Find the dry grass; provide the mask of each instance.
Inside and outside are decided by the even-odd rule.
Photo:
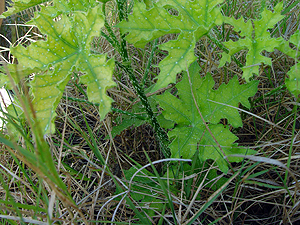
[[[219,224],[300,224],[300,197],[297,183],[300,179],[299,133],[300,129],[299,112],[295,112],[294,107],[299,104],[283,85],[286,73],[296,62],[277,51],[268,55],[272,58],[273,66],[261,66],[260,76],[255,78],[260,80],[258,93],[250,100],[252,104],[251,109],[244,109],[256,115],[256,117],[241,111],[244,127],[231,130],[239,137],[238,144],[257,150],[257,155],[264,158],[245,159],[242,163],[234,164],[234,171],[239,171],[238,175],[230,172],[226,175],[220,173],[212,182],[233,177],[223,192],[206,186],[203,179],[214,166],[210,161],[210,167],[199,168],[189,179],[170,180],[171,186],[178,189],[177,194],[171,193],[174,203],[174,211],[179,221],[183,223],[200,209],[214,194],[221,193],[193,224],[208,224],[213,222]],[[84,92],[86,87],[78,83],[76,74],[69,83],[57,110],[56,133],[47,138],[58,171],[69,192],[86,219],[92,224],[103,224],[114,219],[114,223],[124,224],[135,223],[137,219],[134,212],[120,197],[116,197],[116,180],[120,186],[130,186],[130,179],[125,179],[124,172],[138,164],[145,166],[149,156],[152,162],[160,160],[159,146],[150,125],[145,124],[136,128],[130,127],[114,138],[110,136],[112,129],[122,117],[116,113],[110,113],[104,121],[100,122],[98,114],[98,107],[85,102],[77,102],[69,99],[86,99]],[[0,215],[16,217],[24,216],[33,224],[37,221],[46,221],[52,211],[52,220],[57,224],[83,224],[77,211],[66,207],[63,203],[57,199],[48,185],[23,163],[13,156],[8,148],[1,144],[0,161],[1,165],[0,208]],[[208,72],[212,73],[217,85],[230,80],[233,75],[238,75],[242,84],[242,70],[234,63],[218,68],[220,50],[209,38],[201,38],[195,51],[198,56],[203,75]],[[119,86],[108,92],[115,100],[114,107],[124,110],[131,108],[137,97],[128,77],[117,68],[114,77]],[[139,81],[142,80],[151,47],[150,45],[143,50],[129,46],[132,63]],[[260,7],[260,1],[250,1],[247,7],[243,7],[243,1],[238,1],[229,13],[238,16],[242,14],[248,17],[254,17]],[[95,40],[94,52],[104,52],[120,61],[120,57],[103,38]],[[300,11],[297,6],[287,23],[292,25],[280,33],[288,37],[300,26],[297,17]],[[165,208],[149,218],[153,224],[159,224],[161,216],[171,224],[175,224],[170,208]],[[160,201],[165,202],[167,198],[163,190],[134,180],[136,185],[153,191]],[[150,85],[155,74],[160,72],[155,66],[165,57],[162,51],[156,51],[154,57],[155,64],[150,68],[150,77],[148,83]],[[95,155],[95,150],[100,151],[107,164],[102,164]],[[20,224],[6,217],[0,220],[4,224]],[[173,39],[175,35],[169,35],[160,39],[158,44]],[[185,185],[190,185],[191,192],[188,196],[183,190]],[[289,166],[290,173],[286,168],[274,163],[271,159]],[[245,58],[242,52],[235,57],[243,63]],[[162,163],[157,163],[156,170],[161,171]],[[151,177],[153,183],[159,183],[158,179]],[[9,61],[9,54],[4,55]],[[138,208],[139,202],[134,202]],[[148,169],[153,172],[150,165]],[[95,142],[91,141],[94,136]]]

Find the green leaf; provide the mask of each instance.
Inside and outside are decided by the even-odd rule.
[[[37,6],[43,3],[44,3],[48,2],[44,0],[13,0],[12,3],[12,7],[8,7],[8,10],[2,14],[5,17],[7,17],[25,10],[30,8],[33,7]]]
[[[68,71],[63,70],[59,71],[57,69],[52,72],[48,71],[37,74],[31,84],[32,89],[32,93],[34,97],[33,104],[35,111],[35,115],[38,120],[39,125],[45,135],[47,133],[52,133],[55,131],[54,120],[56,115],[55,110],[58,105],[61,98],[63,94],[64,89],[67,83],[71,76],[64,76]]]
[[[290,77],[285,79],[285,83],[288,90],[297,98],[299,98],[300,96],[300,63],[298,63],[294,66],[290,68],[292,69],[286,74]]]
[[[0,86],[2,87],[7,85],[10,86],[10,82],[9,77],[0,71]]]
[[[292,94],[298,98],[300,97],[300,63],[297,63],[297,64],[293,66],[287,74],[288,76],[289,77],[285,79],[285,83],[287,88]],[[296,46],[299,51],[300,47],[300,31],[298,30],[292,35],[289,41]],[[282,49],[280,50],[283,51],[283,52],[291,56],[292,56],[291,51]],[[293,59],[294,57],[297,61],[298,56],[297,51],[292,51],[294,52]]]
[[[53,7],[56,12],[60,12],[67,13],[78,11],[83,11],[85,12],[94,7],[98,5],[98,2],[95,0],[74,0],[66,1],[58,0],[54,0],[54,7]]]
[[[236,76],[226,84],[222,84],[217,91],[213,89],[215,83],[209,73],[204,79],[200,77],[199,73],[200,68],[196,62],[191,65],[189,69],[193,90],[197,104],[202,114],[212,133],[222,148],[226,155],[237,153],[244,154],[254,153],[254,152],[238,146],[234,143],[238,138],[229,131],[229,127],[219,124],[221,118],[227,119],[228,123],[235,127],[239,127],[243,125],[238,110],[229,106],[239,107],[239,102],[247,107],[251,107],[247,99],[257,92],[258,81],[253,81],[247,84],[240,85]],[[168,133],[169,137],[174,139],[170,146],[172,157],[176,157],[191,158],[199,147],[199,158],[203,161],[210,159],[215,160],[222,171],[226,172],[228,169],[226,161],[216,144],[213,138],[207,130],[199,114],[191,93],[189,81],[187,75],[184,75],[183,80],[176,85],[178,90],[179,99],[169,93],[164,94],[156,97],[160,106],[164,109],[163,114],[166,119],[174,121],[177,125],[172,131]],[[236,161],[236,157],[228,160]]]
[[[8,75],[6,75],[8,71],[15,85],[19,83],[24,78],[30,74],[39,72],[39,69],[35,68],[28,68],[24,66],[24,67],[20,64],[7,64],[6,67],[8,68],[4,69],[1,68],[0,73],[1,86],[6,86],[7,89],[13,89],[13,87],[11,83]]]
[[[131,186],[131,192],[130,194],[133,199],[137,202],[140,207],[144,207],[143,209],[147,214],[148,215],[154,217],[155,213],[154,209],[159,212],[163,209],[164,201],[162,201],[162,197],[157,193],[163,192],[162,191],[161,187],[158,182],[154,182],[155,178],[153,179],[148,178],[151,177],[155,177],[155,174],[150,173],[148,170],[144,169],[133,178],[133,182]],[[136,167],[132,167],[129,169],[124,171],[125,178],[129,181],[137,170]],[[170,187],[170,191],[174,193],[176,193],[176,189],[172,187]],[[164,180],[165,185],[167,186],[166,182]]]
[[[86,11],[91,7],[95,7],[98,3],[94,0],[82,0],[84,1],[76,0],[64,1],[58,0],[54,0],[53,3],[53,7],[47,7],[48,9],[47,10],[50,16],[51,15],[54,19],[58,14],[63,13],[70,13],[76,11]],[[20,12],[28,9],[34,7],[50,2],[51,1],[43,0],[13,0],[12,3],[13,3],[11,8],[10,6],[7,11],[2,14],[4,18]]]
[[[81,82],[87,85],[87,93],[89,100],[94,103],[100,103],[99,107],[101,119],[104,119],[105,115],[110,111],[112,99],[106,95],[106,90],[111,87],[115,86],[112,76],[114,69],[114,60],[106,60],[106,55],[94,55],[90,53],[91,45],[94,36],[99,35],[104,22],[100,4],[97,7],[91,8],[86,12],[77,11],[73,12],[71,16],[67,14],[62,14],[59,21],[54,22],[51,14],[53,7],[42,7],[42,9],[30,23],[36,25],[43,33],[47,35],[47,41],[38,41],[25,48],[21,45],[11,49],[12,52],[22,66],[22,71],[40,70],[41,72],[37,74],[32,84],[32,92],[34,96],[34,105],[36,108],[36,115],[39,123],[44,133],[53,132],[53,119],[55,116],[55,111],[66,85],[69,80],[71,75],[74,70],[80,71],[84,74],[80,78]],[[68,6],[71,8],[75,1],[71,1]],[[23,75],[28,75],[29,73]]]
[[[169,55],[159,63],[159,66],[161,71],[156,85],[153,90],[154,91],[166,86],[170,83],[175,83],[177,74],[186,69],[190,64],[196,60],[194,53],[195,44],[202,36],[209,32],[212,27],[223,22],[222,16],[217,5],[223,2],[223,0],[200,1],[180,0],[164,0],[153,4],[152,8],[147,10],[145,4],[135,1],[135,4],[132,15],[129,16],[129,22],[123,21],[117,25],[123,34],[129,32],[126,38],[127,41],[133,44],[137,47],[143,48],[148,42],[167,34],[176,33],[180,33],[177,39],[168,42],[159,46],[160,49],[168,51]]]
[[[218,67],[220,68],[224,66],[226,63],[227,62],[229,62],[230,64],[231,60],[231,55],[230,55],[225,52],[224,52],[220,55],[222,55],[222,58],[221,59]]]
[[[224,65],[226,61],[230,62],[227,55],[231,56],[243,49],[247,49],[249,50],[246,56],[246,64],[243,68],[243,76],[248,83],[253,74],[259,74],[259,66],[264,63],[271,66],[271,59],[260,54],[264,51],[272,52],[276,48],[280,46],[284,40],[281,38],[276,38],[278,39],[271,38],[268,29],[273,28],[275,24],[285,17],[280,14],[283,8],[283,3],[279,3],[274,9],[274,13],[264,8],[261,19],[257,20],[248,20],[245,24],[242,18],[236,20],[232,18],[226,17],[225,19],[225,23],[228,23],[234,26],[236,31],[241,31],[241,36],[245,36],[244,38],[234,42],[231,39],[229,42],[225,42],[224,45],[229,49],[229,53],[223,56],[227,58],[221,60],[220,66]],[[254,26],[252,26],[252,21]]]

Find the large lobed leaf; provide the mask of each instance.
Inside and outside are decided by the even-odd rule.
[[[234,127],[238,127],[242,126],[242,121],[237,109],[230,107],[231,106],[238,107],[240,101],[245,107],[250,107],[248,98],[254,95],[257,91],[258,81],[253,81],[247,84],[240,85],[236,76],[227,84],[222,84],[217,91],[213,89],[215,83],[209,73],[204,79],[199,76],[199,72],[200,68],[196,62],[190,66],[189,73],[191,79],[193,91],[198,106],[213,135],[221,146],[226,155],[235,154],[249,154],[254,152],[247,149],[239,147],[234,143],[238,138],[230,132],[228,127],[219,123],[221,118],[227,119],[228,123]],[[187,75],[184,75],[183,80],[176,85],[178,92],[179,99],[169,93],[164,94],[156,97],[160,105],[163,109],[163,115],[166,119],[174,121],[177,125],[172,131],[168,133],[169,137],[174,139],[170,146],[172,157],[176,157],[191,158],[199,148],[199,156],[202,161],[209,159],[216,160],[219,167],[223,172],[227,172],[228,168],[227,163],[214,140],[206,128],[199,114],[191,93],[189,81]],[[228,158],[235,162],[241,160],[237,158]]]
[[[143,48],[148,42],[167,34],[178,33],[179,35],[177,39],[168,42],[159,46],[160,49],[168,51],[169,55],[158,64],[161,71],[156,85],[154,91],[166,86],[170,83],[175,83],[176,79],[176,74],[186,69],[196,58],[194,52],[196,41],[210,30],[214,25],[222,23],[222,16],[217,5],[223,2],[223,0],[209,0],[201,1],[179,0],[162,0],[153,4],[153,7],[147,10],[145,4],[135,1],[135,5],[133,9],[133,13],[129,17],[129,22],[123,21],[117,25],[123,33],[129,32],[128,36],[126,37],[127,41],[133,44],[137,47]]]
[[[231,62],[230,57],[241,50],[245,49],[249,50],[246,56],[246,64],[243,68],[243,76],[247,82],[255,74],[259,74],[259,66],[264,63],[271,66],[271,59],[260,54],[264,51],[273,52],[275,47],[276,49],[282,44],[283,40],[282,38],[276,38],[278,39],[271,38],[268,29],[273,28],[275,24],[284,18],[281,14],[283,7],[283,3],[278,3],[274,9],[274,13],[264,8],[261,19],[257,20],[249,20],[245,23],[242,18],[236,20],[232,18],[226,17],[224,22],[233,25],[235,30],[242,33],[240,33],[243,38],[235,42],[231,40],[223,44],[229,49],[229,54],[223,52],[219,67],[223,67],[226,61]],[[252,21],[254,26],[252,26]]]
[[[104,20],[102,14],[101,5],[90,8],[87,12],[81,11],[74,11],[71,16],[68,14],[61,14],[59,20],[54,23],[53,16],[54,7],[42,7],[42,9],[30,23],[35,25],[39,28],[41,32],[47,35],[47,40],[33,43],[26,48],[20,45],[11,50],[21,66],[14,74],[21,73],[23,77],[29,74],[23,71],[43,71],[36,74],[35,78],[32,83],[32,92],[34,96],[33,104],[36,111],[37,119],[42,129],[45,134],[54,131],[53,122],[55,115],[55,110],[63,93],[65,87],[70,78],[71,73],[75,70],[80,71],[84,74],[79,81],[87,85],[87,93],[88,97],[91,102],[100,103],[99,109],[102,120],[110,110],[112,99],[106,95],[106,90],[115,85],[112,79],[114,67],[114,60],[107,61],[105,55],[94,55],[90,53],[91,45],[94,36],[99,35],[101,29],[104,24]],[[63,8],[66,12],[73,7],[75,1],[65,2],[68,7]]]

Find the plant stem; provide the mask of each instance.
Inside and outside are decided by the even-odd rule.
[[[298,107],[296,103],[293,108],[294,118],[293,126],[292,131],[291,143],[290,145],[288,158],[287,163],[287,168],[290,168],[291,159],[292,155],[293,148],[294,146],[296,125],[297,117],[297,109]],[[286,185],[287,183],[288,175],[288,171],[286,171],[285,177],[284,181]],[[299,99],[297,99],[298,101],[296,102],[299,102]]]
[[[131,82],[138,95],[145,110],[147,114],[148,119],[154,130],[156,134],[164,157],[166,158],[170,157],[170,150],[168,146],[170,142],[167,135],[161,127],[156,118],[145,93],[143,88],[144,84],[140,85],[135,76],[132,68],[127,49],[127,43],[125,39],[125,35],[120,34],[121,40],[121,44],[117,43],[117,39],[111,28],[105,20],[105,26],[108,31],[110,35],[110,39],[119,47],[117,49],[122,58],[123,63],[115,62],[128,75]],[[127,15],[124,15],[124,9],[121,3],[126,4],[126,1],[118,1],[117,4],[119,11],[123,14],[119,16],[120,21],[127,18]],[[105,5],[103,9],[105,16]]]
[[[169,140],[167,135],[161,127],[158,122],[156,116],[155,116],[148,100],[146,96],[143,87],[142,89],[136,78],[131,67],[131,65],[127,65],[125,66],[122,64],[117,63],[128,75],[132,84],[136,91],[147,114],[149,120],[156,134],[160,144],[162,153],[166,158],[170,157],[170,151],[168,147],[169,143]]]

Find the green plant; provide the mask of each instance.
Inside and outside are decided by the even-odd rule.
[[[271,36],[268,30],[274,27],[274,25],[284,18],[284,16],[280,14],[283,8],[283,3],[278,3],[274,9],[274,13],[266,9],[262,13],[260,19],[256,20],[249,20],[245,23],[242,17],[240,19],[236,20],[231,17],[225,17],[223,22],[233,25],[238,33],[239,31],[240,39],[235,42],[231,40],[223,44],[229,49],[229,53],[223,52],[219,67],[225,66],[226,61],[231,63],[231,56],[240,51],[244,49],[248,49],[246,57],[246,65],[242,68],[243,72],[243,77],[247,81],[255,74],[259,74],[258,70],[261,64],[264,63],[268,65],[272,65],[271,59],[267,57],[262,55],[263,51],[267,51],[270,52],[274,51],[274,48],[279,48],[284,42],[282,36],[276,39],[269,36]]]
[[[299,69],[298,54],[300,42],[300,32],[299,30],[293,34],[290,38],[289,42],[293,44],[296,48],[297,49],[293,49],[289,48],[288,43],[285,43],[287,44],[283,46],[282,45],[280,50],[284,53],[291,57],[295,59],[295,66],[293,66],[287,74],[289,77],[285,79],[285,82],[288,89],[297,99],[299,99],[300,89],[300,84]]]
[[[46,145],[43,139],[44,135],[54,132],[55,111],[63,95],[64,89],[74,73],[82,73],[79,77],[81,83],[86,85],[86,94],[89,102],[98,105],[101,121],[110,112],[113,99],[106,94],[107,90],[116,86],[112,76],[116,66],[127,75],[141,102],[133,107],[131,112],[123,112],[129,118],[114,132],[117,134],[131,125],[139,125],[148,122],[152,125],[157,135],[164,157],[191,158],[198,152],[199,159],[203,162],[209,159],[214,160],[222,172],[227,173],[231,162],[242,162],[242,157],[230,157],[231,154],[252,154],[256,152],[237,145],[236,136],[230,132],[230,126],[237,128],[243,125],[238,110],[239,103],[250,109],[249,99],[257,92],[258,81],[252,79],[253,74],[259,74],[259,66],[263,63],[270,65],[272,60],[262,55],[266,51],[272,52],[275,48],[297,59],[296,51],[289,48],[287,41],[280,37],[276,39],[270,36],[269,30],[279,21],[285,17],[279,13],[283,10],[283,3],[278,3],[273,13],[265,8],[260,19],[244,22],[242,18],[238,20],[221,15],[220,6],[224,0],[202,1],[179,0],[134,2],[132,15],[128,15],[127,1],[115,1],[118,12],[118,23],[114,28],[108,21],[105,0],[103,4],[95,1],[59,1],[55,0],[51,3],[41,5],[42,1],[16,1],[15,7],[4,15],[10,15],[32,6],[40,5],[40,10],[28,24],[36,26],[43,35],[41,39],[27,46],[20,45],[11,47],[11,53],[18,59],[18,64],[10,64],[2,70],[1,83],[11,88],[32,73],[36,76],[30,82],[30,100],[22,105],[23,112],[9,108],[10,114],[27,120],[35,136],[34,143],[43,146],[34,150],[42,154],[36,156],[32,153],[27,153],[21,148],[14,148],[21,152],[26,162],[35,170],[40,171],[32,162],[37,158],[41,162],[45,162],[45,157],[50,158],[50,150],[46,147],[45,153],[40,152]],[[168,91],[161,95],[147,97],[145,85],[151,61],[141,83],[137,79],[130,56],[127,42],[132,44],[137,48],[143,48],[152,40],[156,46],[157,39],[169,34],[177,34],[176,38],[158,46],[159,50],[168,51],[167,55],[159,64],[160,73],[154,86],[149,88],[152,93],[164,88],[171,83],[176,83],[176,76],[182,72],[183,78],[176,86],[177,98]],[[232,59],[242,68],[243,76],[248,83],[241,84],[236,75],[226,84],[216,84],[210,74],[200,77],[200,68],[194,51],[197,43],[205,36],[212,40],[214,44],[224,51],[219,66],[223,66]],[[106,54],[92,52],[91,46],[94,36],[102,35],[120,56],[120,60],[108,58]],[[236,41],[221,42],[213,37],[211,30],[224,23],[233,25],[239,34]],[[289,73],[290,78],[286,79],[286,86],[297,98],[299,94],[297,64]],[[65,192],[65,188],[61,183],[51,162],[47,162],[53,173],[49,178],[54,184],[58,183]],[[248,50],[245,66],[233,55],[244,49]],[[14,137],[21,135],[22,131],[16,126],[8,125],[10,135]],[[291,37],[290,42],[298,48],[299,42],[299,32]],[[95,154],[102,164],[106,163],[96,148]],[[1,141],[12,148],[14,144],[1,137]],[[158,112],[157,103],[164,110],[159,117],[155,116]],[[147,113],[145,117],[134,114],[142,111]],[[162,128],[173,128],[167,135]],[[221,119],[227,119],[227,125],[220,124]],[[138,216],[144,222],[150,222],[141,215]],[[127,202],[138,212],[128,197]],[[222,185],[218,195],[223,189],[228,182]],[[48,171],[41,171],[40,175],[45,175]],[[230,180],[236,177],[238,173],[234,173]],[[96,142],[93,137],[90,147]],[[172,200],[168,199],[170,209]],[[143,200],[139,194],[138,200]],[[120,28],[120,35],[116,29]],[[154,182],[151,186],[159,184]],[[127,175],[133,171],[127,171]],[[151,210],[146,212],[153,214]]]
[[[35,72],[37,73],[34,79],[31,83],[33,99],[33,106],[35,110],[35,115],[44,134],[55,131],[54,126],[55,110],[61,98],[66,85],[70,78],[73,71],[80,71],[85,74],[79,78],[81,82],[87,84],[87,94],[90,101],[99,103],[100,115],[102,119],[110,110],[110,106],[113,101],[106,94],[106,90],[115,85],[112,79],[112,75],[114,67],[114,60],[107,61],[105,55],[94,55],[90,53],[91,43],[95,35],[99,35],[99,31],[104,24],[103,16],[101,16],[101,7],[97,6],[88,8],[84,12],[73,9],[73,3],[71,2],[61,11],[56,11],[55,8],[62,8],[54,3],[55,6],[43,7],[34,19],[30,23],[38,26],[41,32],[47,35],[47,41],[42,40],[32,44],[26,48],[20,45],[11,49],[12,53],[18,57],[19,64],[16,69],[15,65],[8,65],[12,77],[17,83],[23,78],[28,76],[28,72]],[[56,22],[52,21],[57,16],[62,17]],[[67,15],[72,11],[72,16]]]
[[[218,166],[223,172],[227,173],[228,167],[227,162],[225,157],[229,155],[237,153],[244,154],[253,154],[253,151],[237,146],[234,142],[238,139],[229,130],[228,125],[226,126],[219,124],[220,119],[224,118],[234,127],[242,127],[242,122],[237,109],[239,102],[250,109],[248,98],[254,95],[257,91],[258,82],[256,80],[244,85],[240,85],[236,76],[227,84],[222,84],[217,90],[213,90],[215,84],[210,74],[207,74],[205,78],[201,78],[198,73],[200,68],[196,62],[190,66],[188,71],[189,77],[185,74],[182,80],[176,86],[178,90],[179,99],[167,92],[162,95],[156,97],[160,106],[164,109],[163,114],[165,118],[174,121],[177,125],[169,134],[170,138],[176,137],[170,146],[172,157],[179,158],[177,157],[190,158],[199,150],[199,158],[203,161],[210,159],[215,160]],[[227,157],[229,161],[233,162],[236,160],[240,161],[241,159]]]
[[[143,2],[136,2],[132,15],[129,16],[129,21],[123,21],[117,25],[123,33],[130,32],[126,37],[127,41],[133,44],[137,47],[144,47],[148,42],[167,34],[178,33],[179,35],[177,39],[158,46],[160,49],[168,51],[169,53],[167,57],[159,63],[160,73],[155,87],[153,91],[157,90],[166,86],[170,83],[176,83],[176,75],[187,68],[193,62],[197,59],[193,52],[197,41],[203,36],[208,33],[213,26],[222,24],[223,18],[217,5],[222,3],[224,0],[216,0],[214,1],[203,1],[199,2],[195,1],[160,1],[156,3],[148,10]],[[175,11],[177,15],[172,15],[171,10]]]

